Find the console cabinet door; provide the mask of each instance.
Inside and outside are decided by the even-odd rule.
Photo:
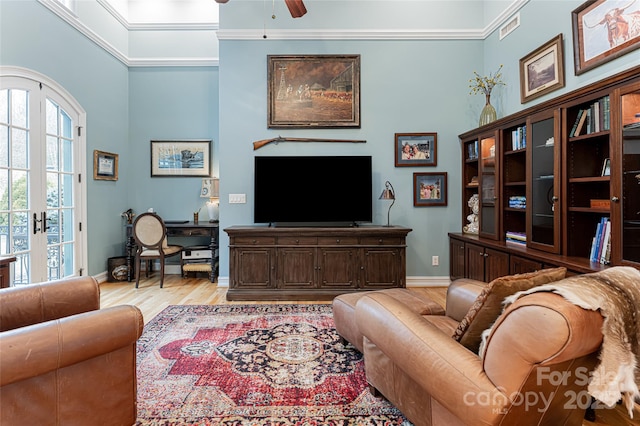
[[[474,280],[485,281],[485,248],[474,244],[466,243],[465,246],[466,272],[466,277]]]
[[[451,238],[450,241],[450,277],[451,281],[462,278],[465,278],[465,246],[464,242]]]
[[[405,275],[398,270],[400,264],[404,265],[404,261],[398,261],[401,255],[400,250],[396,248],[363,248],[361,268],[363,281],[360,287],[365,289],[378,288],[402,287],[403,282],[399,282],[400,277]]]
[[[319,248],[318,266],[319,288],[357,288],[357,249],[349,247],[326,247],[324,248]]]
[[[497,278],[509,275],[509,255],[510,254],[503,252],[487,248],[485,250],[485,282],[490,282]]]
[[[538,271],[542,269],[543,267],[542,263],[532,260],[518,256],[510,255],[510,274],[519,274]]]
[[[231,284],[232,288],[275,288],[275,282],[274,274],[275,270],[275,250],[272,248],[248,247],[250,248],[237,248],[233,250],[234,262],[235,279]]]
[[[316,287],[316,279],[315,248],[280,248],[277,255],[278,259],[277,276],[278,288],[312,288]]]

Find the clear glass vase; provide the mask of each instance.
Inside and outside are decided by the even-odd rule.
[[[490,94],[486,94],[486,104],[483,108],[481,112],[479,122],[479,127],[490,123],[497,119],[497,114],[495,109],[490,103]]]

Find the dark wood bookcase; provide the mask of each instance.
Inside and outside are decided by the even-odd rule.
[[[476,193],[479,199],[479,234],[450,233],[450,278],[471,277],[488,281],[497,273],[520,273],[545,267],[564,266],[573,274],[600,270],[610,265],[626,265],[640,267],[640,67],[635,67],[460,135],[462,150],[462,229],[468,223],[467,216],[472,212],[467,202]],[[594,240],[603,241],[607,226],[609,244],[591,251]],[[520,244],[509,241],[513,235],[522,240]],[[487,150],[491,145],[495,157],[491,158]],[[596,238],[599,225],[604,236]]]

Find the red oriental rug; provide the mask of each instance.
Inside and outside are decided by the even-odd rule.
[[[366,380],[362,355],[350,345],[343,345],[334,327],[331,305],[274,304],[270,305],[189,305],[169,306],[147,324],[138,344],[138,425],[248,425],[252,426],[327,425],[410,425],[397,409],[384,399],[377,399],[370,394]]]

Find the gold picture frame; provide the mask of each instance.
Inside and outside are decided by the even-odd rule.
[[[268,128],[333,128],[360,127],[360,55],[268,55]]]
[[[118,154],[111,153],[97,150],[94,150],[93,169],[94,171],[93,176],[94,180],[103,180],[118,181]]]
[[[525,103],[565,86],[563,41],[563,36],[561,33],[521,59],[520,60],[520,71],[521,103]]]

